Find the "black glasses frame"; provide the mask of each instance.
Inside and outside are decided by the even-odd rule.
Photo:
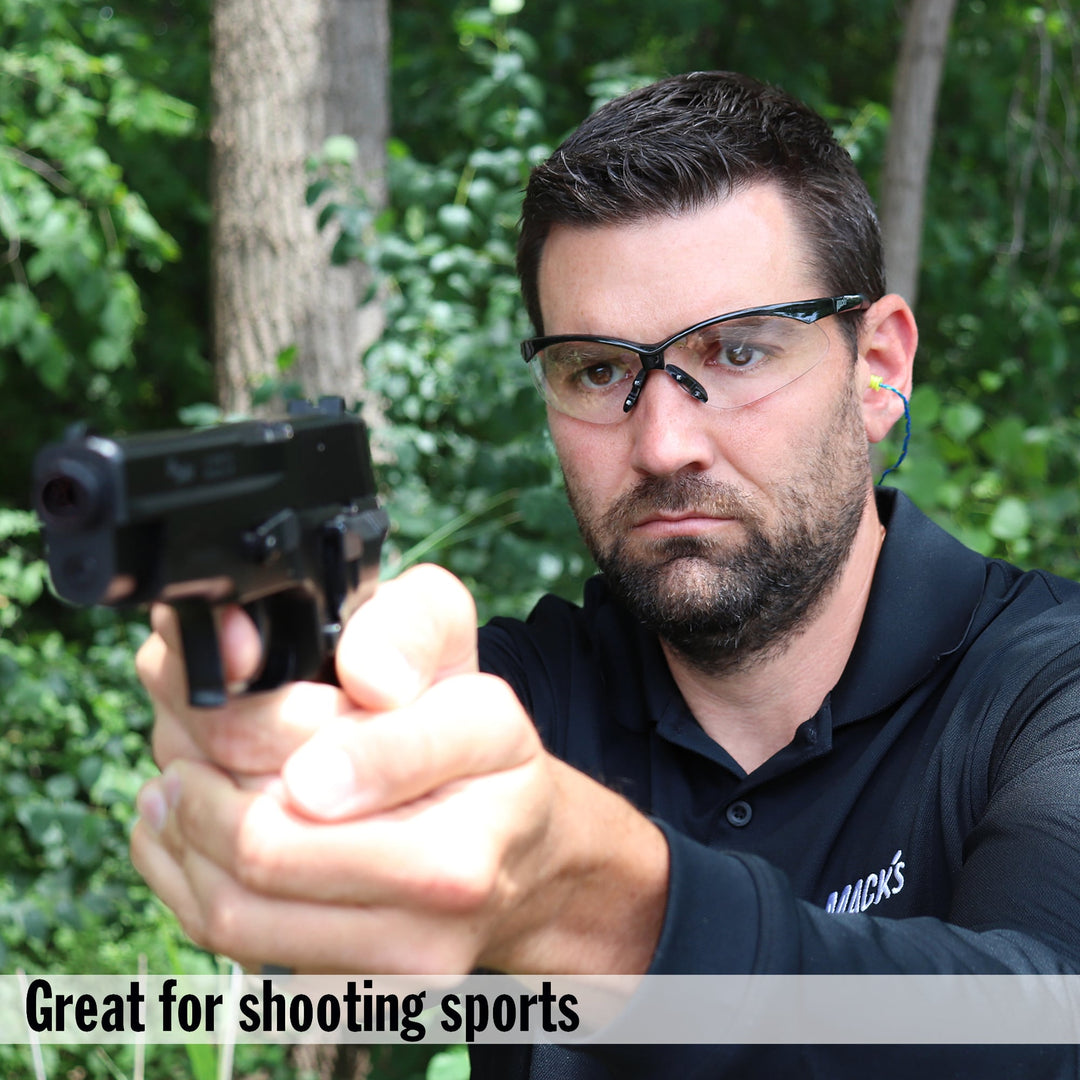
[[[871,299],[861,294],[844,295],[742,309],[703,320],[655,344],[647,344],[601,335],[568,334],[544,336],[525,340],[521,344],[522,358],[527,364],[541,351],[551,345],[578,341],[609,345],[633,352],[641,358],[642,367],[633,382],[623,407],[623,412],[629,412],[640,396],[647,374],[653,370],[665,370],[693,397],[703,402],[708,402],[708,394],[698,381],[681,369],[664,361],[664,352],[677,341],[695,332],[727,321],[758,316],[775,316],[789,318],[808,324],[830,316],[847,312],[865,310],[871,306]]]

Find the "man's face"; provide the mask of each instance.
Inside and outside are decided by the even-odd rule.
[[[614,424],[588,424],[549,409],[549,420],[573,508],[586,542],[615,592],[641,620],[691,663],[713,674],[752,662],[782,646],[826,595],[846,560],[871,493],[868,448],[858,394],[866,379],[865,365],[852,363],[852,349],[835,317],[818,323],[830,339],[826,358],[798,381],[751,405],[723,412],[696,401],[663,372],[650,373],[638,402],[625,418]],[[547,240],[540,268],[540,295],[547,334],[606,334],[635,341],[658,341],[694,323],[729,311],[821,296],[824,292],[803,254],[802,240],[781,194],[770,185],[757,185],[695,214],[592,229],[557,227]]]

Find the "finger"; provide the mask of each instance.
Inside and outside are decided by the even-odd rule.
[[[152,748],[154,759],[161,768],[176,757],[196,758],[205,756],[187,728],[174,720],[173,709],[186,709],[186,683],[174,658],[169,651],[165,637],[156,632],[150,635],[139,649],[135,658],[136,673],[154,704],[155,721],[152,738]]]
[[[181,719],[188,714],[188,683],[180,635],[179,620],[174,609],[165,604],[155,604],[151,609],[151,625],[153,632],[139,649],[136,658],[136,672],[154,703],[157,722],[154,737],[156,760],[163,765],[177,756],[205,756],[198,740]],[[222,609],[218,617],[219,639],[234,659],[226,668],[226,676],[234,681],[253,671],[253,664],[257,664],[258,636],[252,623],[240,608]],[[206,717],[205,709],[191,714]],[[162,723],[171,719],[182,721],[178,723]]]
[[[153,734],[154,758],[163,770],[173,761],[184,758],[206,759],[237,776],[255,776],[279,772],[290,756],[324,724],[355,713],[355,707],[339,688],[317,683],[295,683],[275,692],[232,698],[222,709],[190,709],[186,707],[158,713]]]
[[[346,625],[337,653],[337,673],[342,686],[353,701],[366,709],[381,710],[396,707],[415,699],[427,686],[451,675],[477,671],[477,631],[475,605],[463,583],[443,569],[429,565],[414,567],[397,578],[379,586],[373,597],[357,610]]]
[[[185,680],[179,656],[167,644],[168,626],[164,634],[151,634],[136,656],[136,670],[154,705],[155,723],[152,738],[153,757],[162,769],[178,758],[208,759],[236,773],[251,774],[277,772],[288,757],[326,720],[348,713],[354,708],[341,689],[324,684],[296,683],[272,693],[231,697],[225,707],[218,709],[194,709],[188,705]]]
[[[148,823],[147,817],[141,817],[135,824],[130,837],[130,854],[133,866],[151,888],[175,914],[182,926],[187,927],[196,924],[199,920],[200,907],[180,864],[163,842],[160,833]]]
[[[384,815],[334,824],[313,823],[295,815],[274,795],[241,791],[219,772],[195,763],[177,763],[163,780],[150,783],[162,788],[172,782],[176,802],[161,822],[143,794],[139,803],[148,827],[160,823],[159,842],[186,868],[194,857],[210,861],[247,891],[264,897],[365,906],[399,906],[444,915],[473,916],[498,906],[507,879],[503,869],[526,849],[533,850],[546,816],[541,789],[525,769],[494,774],[475,783],[450,786],[437,795]]]
[[[243,609],[235,604],[213,608],[218,647],[222,660],[226,684],[231,685],[245,685],[258,673],[262,654],[262,642],[255,624]],[[169,652],[176,657],[182,671],[183,653],[179,619],[175,609],[167,604],[154,604],[151,608],[150,618],[151,628],[161,638]]]
[[[268,962],[300,972],[339,973],[370,971],[392,974],[460,974],[475,968],[478,951],[475,929],[455,918],[375,906],[363,907],[266,896],[248,890],[217,865],[196,850],[186,849],[176,856],[145,823],[138,823],[131,837],[132,862],[156,894],[173,910],[186,934],[200,947],[232,958],[255,970]]]
[[[336,821],[398,806],[435,791],[447,783],[512,768],[542,752],[536,730],[512,690],[504,681],[488,675],[456,676],[435,684],[417,702],[392,712],[377,714],[360,722],[342,721],[326,726],[292,755],[283,767],[284,787],[293,806],[313,818]]]
[[[324,722],[352,711],[354,706],[339,688],[319,683],[293,683],[275,692],[232,696],[224,707],[215,709],[189,707],[177,614],[168,605],[155,605],[150,615],[153,632],[137,653],[136,670],[155,707],[155,724],[152,738],[154,759],[162,769],[178,758],[209,760],[237,774],[252,775],[277,772],[288,757]],[[229,674],[239,674],[258,646],[258,634],[241,608],[233,607],[221,611],[220,634],[226,649],[239,659]]]

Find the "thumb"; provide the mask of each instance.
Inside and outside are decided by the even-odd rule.
[[[287,760],[281,773],[288,802],[309,817],[322,820],[340,820],[386,810],[428,796],[449,784],[518,768],[542,752],[537,732],[510,686],[493,676],[477,674],[446,678],[438,682],[418,701],[393,711],[362,718],[342,718],[324,725]]]
[[[412,568],[394,580],[381,584],[373,596],[352,615],[344,630],[336,655],[337,673],[341,687],[355,704],[375,712],[398,707],[415,700],[427,687],[452,675],[474,673],[477,669],[477,623],[474,601],[465,586],[450,573],[431,564]]]

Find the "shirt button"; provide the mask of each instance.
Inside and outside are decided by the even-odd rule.
[[[734,827],[739,828],[746,826],[750,821],[752,817],[752,809],[749,803],[741,799],[730,804],[726,810],[726,817],[730,825]]]

